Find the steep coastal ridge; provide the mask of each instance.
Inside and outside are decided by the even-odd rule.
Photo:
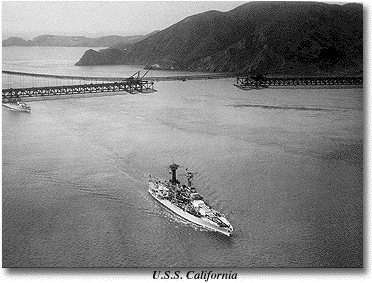
[[[163,30],[149,36],[133,44],[119,44],[109,49],[98,51],[88,50],[76,65],[140,64],[147,65],[156,65],[164,69],[192,70],[214,72],[253,72],[277,74],[320,74],[324,73],[355,74],[361,74],[363,69],[363,5],[352,3],[341,5],[316,2],[295,2],[249,2],[227,12],[210,11],[190,16],[175,24]]]

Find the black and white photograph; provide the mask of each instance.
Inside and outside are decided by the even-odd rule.
[[[2,31],[2,269],[39,268],[82,268],[147,269],[149,279],[198,279],[206,282],[215,279],[239,279],[239,269],[349,269],[362,270],[365,266],[364,239],[365,198],[364,173],[365,105],[363,71],[363,17],[365,12],[364,2],[288,1],[3,1],[1,5]]]

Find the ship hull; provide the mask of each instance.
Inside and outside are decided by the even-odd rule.
[[[196,217],[191,214],[186,212],[178,207],[172,204],[170,201],[163,199],[158,198],[151,190],[151,188],[149,188],[148,192],[149,192],[151,196],[161,204],[170,210],[178,216],[188,221],[204,228],[218,232],[219,232],[228,236],[232,235],[231,234],[231,233],[226,230],[228,229],[225,229],[216,225],[214,225],[201,218]]]
[[[3,103],[2,106],[3,106],[14,111],[26,112],[30,112],[30,109],[29,109],[18,107],[15,105],[14,105],[7,103]]]

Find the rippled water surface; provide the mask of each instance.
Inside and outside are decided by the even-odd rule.
[[[233,87],[234,79],[206,81],[166,82],[154,84],[158,92],[149,94],[121,94],[113,96],[29,102],[33,113],[21,113],[2,109],[3,267],[282,267],[362,267],[363,190],[363,89],[271,89],[243,91]],[[173,158],[176,163],[186,166],[178,170],[181,175],[186,167],[198,173],[195,177],[195,185],[208,203],[225,214],[235,228],[235,234],[230,237],[202,230],[177,218],[157,204],[147,192],[148,174],[169,179],[168,167]],[[54,64],[62,59],[52,52],[42,65],[45,73],[52,73]],[[110,67],[90,67],[93,73],[108,76],[118,74]],[[3,49],[3,65],[10,64],[6,58],[16,57]],[[34,60],[26,56],[24,65],[32,66]],[[70,63],[66,68],[78,73]],[[183,176],[179,176],[181,183],[186,181]]]

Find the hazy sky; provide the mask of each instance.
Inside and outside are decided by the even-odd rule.
[[[249,1],[237,2],[239,1],[191,1],[187,2],[181,1],[136,1],[138,2],[128,1],[107,2],[99,1],[66,1],[62,2],[52,1],[44,1],[36,2],[28,1],[10,2],[2,1],[2,39],[12,36],[18,36],[27,39],[31,39],[42,34],[71,35],[83,35],[93,37],[112,34],[123,35],[145,34],[157,30],[164,29],[190,15],[210,10],[228,11]]]

